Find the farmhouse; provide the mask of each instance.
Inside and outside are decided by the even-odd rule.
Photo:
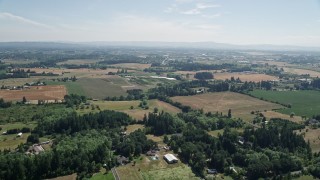
[[[165,154],[163,158],[168,162],[166,163],[170,164],[177,163],[178,161],[178,159],[172,154],[166,154],[166,156]]]
[[[20,133],[17,134],[17,137],[21,137],[22,135],[21,131]]]

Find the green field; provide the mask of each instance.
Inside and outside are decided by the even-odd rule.
[[[250,93],[250,94],[258,98],[262,98],[269,101],[277,102],[285,104],[290,104],[292,108],[287,108],[279,110],[277,110],[281,113],[287,114],[291,114],[291,112],[295,112],[295,115],[311,117],[314,115],[320,114],[320,92],[318,91],[271,91],[259,90],[255,90],[251,92]]]

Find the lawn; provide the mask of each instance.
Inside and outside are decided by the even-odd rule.
[[[280,105],[264,101],[245,95],[237,93],[229,92],[219,92],[217,93],[208,93],[199,95],[189,96],[179,96],[171,98],[174,101],[176,101],[188,106],[192,107],[194,109],[202,109],[206,112],[221,112],[226,115],[230,108],[233,116],[233,117],[240,118],[250,121],[255,117],[251,113],[251,111],[262,111],[282,108],[282,106]]]
[[[278,110],[278,112],[286,114],[291,114],[291,112],[295,113],[295,115],[302,116],[312,117],[314,115],[320,114],[320,92],[318,91],[270,91],[260,90],[257,90],[250,92],[250,94],[258,98],[262,98],[269,101],[277,102],[285,104],[290,104],[292,108],[289,108]]]

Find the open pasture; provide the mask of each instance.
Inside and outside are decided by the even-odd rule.
[[[52,101],[59,100],[63,100],[65,95],[67,94],[67,91],[65,87],[60,85],[58,86],[31,86],[30,89],[16,90],[0,90],[0,98],[2,98],[7,101],[22,101],[23,97],[25,97],[28,101],[31,100],[54,100]]]
[[[309,140],[311,148],[313,152],[320,152],[320,130],[319,128],[315,129],[314,129],[307,127],[306,128],[300,131],[295,131],[299,134],[302,134],[306,142],[308,142]]]
[[[180,102],[184,105],[188,105],[194,109],[202,109],[206,112],[222,112],[223,114],[227,114],[228,110],[231,109],[233,117],[242,118],[245,120],[250,120],[254,117],[251,113],[251,111],[260,111],[276,109],[282,108],[282,106],[277,104],[272,103],[263,101],[249,96],[237,93],[229,92],[219,92],[217,93],[208,93],[199,95],[189,96],[179,96],[171,98],[174,101]]]

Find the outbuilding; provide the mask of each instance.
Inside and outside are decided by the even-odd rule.
[[[163,156],[165,157],[164,158],[167,162],[169,164],[177,163],[178,161],[178,159],[172,154],[167,154]]]

